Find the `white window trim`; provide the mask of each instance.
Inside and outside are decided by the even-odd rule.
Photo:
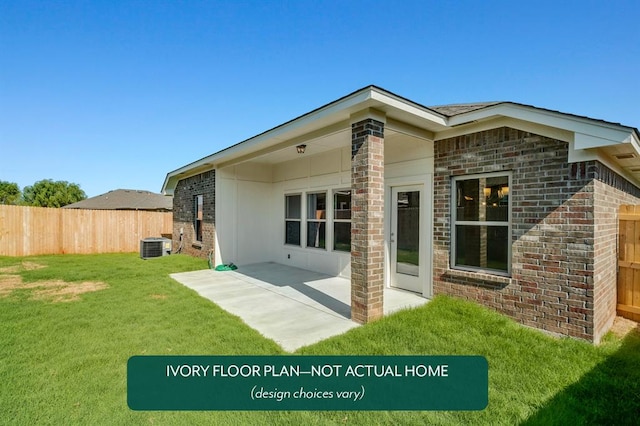
[[[450,215],[451,219],[450,224],[450,269],[482,273],[486,274],[510,277],[512,270],[512,198],[511,194],[512,186],[512,173],[509,171],[453,176],[451,182],[450,207]],[[508,219],[506,222],[486,221],[457,221],[457,217],[456,201],[457,197],[456,190],[456,184],[458,181],[471,180],[482,178],[500,177],[501,176],[506,176],[508,180],[508,186],[510,190],[508,201]],[[462,265],[455,265],[456,241],[456,225],[489,226],[503,226],[508,228],[507,261],[507,271]]]
[[[334,241],[333,225],[334,221],[339,222],[352,222],[352,219],[334,219],[334,200],[333,195],[339,191],[353,190],[349,187],[341,186],[336,185],[322,188],[316,188],[305,191],[295,191],[289,192],[283,191],[284,202],[283,223],[285,233],[286,231],[286,221],[300,221],[300,245],[286,243],[286,233],[283,239],[283,247],[289,250],[291,249],[312,250],[315,252],[325,251],[324,252],[347,257],[351,255],[351,251],[344,251],[333,249]],[[308,207],[307,196],[311,194],[318,194],[323,192],[327,197],[326,201],[327,205],[326,218],[320,221],[325,222],[325,248],[318,248],[306,245],[307,239],[307,222],[316,220],[307,219],[307,213]],[[290,219],[286,217],[286,197],[297,195],[301,196],[301,219]]]
[[[332,252],[340,254],[350,254],[351,250],[346,251],[344,250],[335,250],[335,242],[334,223],[347,223],[352,224],[352,218],[348,219],[335,219],[335,213],[336,207],[334,203],[336,193],[343,191],[351,191],[351,197],[350,206],[353,198],[353,192],[352,188],[338,188],[332,190],[331,203],[331,225],[332,239],[330,248]]]
[[[302,218],[304,213],[304,194],[300,193],[284,193],[284,201],[285,205],[284,210],[284,222],[285,228],[284,241],[284,245],[288,247],[302,247],[303,241],[303,226],[303,222]],[[286,222],[298,222],[300,225],[300,243],[298,244],[287,243],[286,238]],[[291,197],[294,196],[300,196],[300,218],[287,218],[287,197]]]
[[[312,191],[306,192],[304,197],[305,203],[305,217],[304,224],[305,234],[304,247],[315,250],[319,250],[328,251],[328,242],[332,242],[329,237],[329,232],[327,228],[328,217],[331,205],[328,195],[329,190],[319,190],[317,191]],[[325,243],[325,247],[316,247],[307,245],[307,238],[308,224],[310,223],[325,223],[325,233],[324,237]],[[325,194],[325,219],[310,219],[307,214],[309,205],[308,198],[311,195],[315,195],[319,194]]]
[[[204,233],[202,228],[204,220],[204,194],[197,194],[193,197],[194,203],[194,212],[193,229],[194,227],[193,242],[196,243],[202,243],[204,239]],[[198,215],[199,211],[201,214],[203,219],[198,219]],[[198,228],[200,231],[201,235],[200,239],[198,239]],[[202,198],[202,204],[200,207],[199,199]],[[199,226],[197,225],[199,221]]]

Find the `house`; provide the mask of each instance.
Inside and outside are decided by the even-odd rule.
[[[81,209],[108,210],[142,210],[149,211],[170,212],[173,207],[173,203],[172,198],[163,195],[142,190],[118,189],[65,206],[62,208]]]
[[[269,261],[351,278],[351,319],[363,323],[382,316],[383,287],[390,286],[418,293],[426,298],[446,294],[473,300],[507,314],[523,324],[566,335],[598,342],[612,324],[616,313],[616,258],[618,205],[640,203],[640,135],[637,128],[512,102],[495,102],[427,107],[375,86],[368,86],[258,135],[166,174],[162,193],[174,196],[174,241],[184,237],[185,252],[203,257],[213,249],[216,264],[232,262],[238,265]]]

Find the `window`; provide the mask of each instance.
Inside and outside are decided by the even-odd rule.
[[[194,229],[195,241],[202,242],[203,240],[202,233],[203,211],[203,195],[196,195],[194,198]]]
[[[311,193],[307,195],[307,247],[319,248],[326,249],[326,243],[325,239],[326,231],[326,193]]]
[[[336,251],[351,252],[351,190],[339,190],[334,192],[334,203],[333,207],[334,211],[333,220],[333,249]]]
[[[285,195],[285,244],[297,245],[300,246],[301,242],[301,195]]]
[[[329,191],[285,195],[285,244],[313,248],[325,249],[329,247],[338,252],[351,252],[351,189]],[[331,221],[327,223],[328,207],[333,207]],[[329,205],[330,196],[333,196],[333,204]],[[327,242],[327,238],[332,241]]]
[[[453,179],[452,191],[452,244],[451,267],[470,270],[482,270],[507,276],[510,272],[511,231],[510,226],[510,204],[509,197],[510,175],[502,173],[457,177]]]

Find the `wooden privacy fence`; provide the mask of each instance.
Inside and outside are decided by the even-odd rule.
[[[619,211],[619,237],[617,291],[617,311],[619,315],[635,321],[640,321],[640,206],[626,205],[621,205]]]
[[[0,255],[11,256],[24,256],[44,254],[83,254],[117,252],[138,252],[140,240],[149,237],[159,237],[163,234],[172,234],[172,212],[131,211],[127,210],[95,210],[48,208],[0,205]]]

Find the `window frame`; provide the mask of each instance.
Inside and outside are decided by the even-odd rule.
[[[329,208],[328,191],[324,190],[322,191],[311,191],[305,193],[305,209],[306,213],[305,222],[305,247],[308,248],[320,250],[327,250],[327,240],[328,236],[327,229],[327,216]],[[309,223],[317,223],[319,229],[324,223],[324,247],[316,247],[308,244],[309,240]],[[315,195],[320,195],[320,194],[324,195],[325,199],[324,198],[325,203],[324,216],[323,218],[310,218],[311,211],[310,206],[309,197]]]
[[[302,228],[303,204],[304,199],[302,193],[284,193],[284,220],[285,224],[284,233],[284,245],[292,247],[301,247],[303,240]],[[299,242],[296,244],[287,242],[287,222],[298,222],[298,228]],[[288,214],[287,201],[288,197],[299,197],[300,200],[299,205],[299,217],[289,217]]]
[[[203,214],[204,206],[204,194],[195,194],[194,197],[194,218],[193,222],[194,230],[194,241],[199,243],[203,243],[203,224],[204,212]]]
[[[353,192],[352,188],[341,188],[332,190],[332,242],[331,246],[333,251],[339,253],[351,253],[351,236],[349,239],[350,244],[348,250],[342,250],[336,248],[336,234],[335,223],[349,223],[350,232],[351,232],[352,222],[352,212],[351,214],[352,198]],[[350,200],[349,201],[349,219],[340,219],[336,217],[336,211],[338,210],[336,201],[336,197],[338,193],[348,191]]]
[[[452,176],[451,183],[450,210],[450,260],[449,265],[450,269],[484,273],[494,275],[505,276],[510,277],[512,272],[512,199],[511,193],[512,183],[512,173],[508,171]],[[457,215],[457,183],[461,181],[485,179],[496,177],[506,177],[509,190],[507,209],[507,221],[458,220]],[[507,271],[484,267],[480,267],[456,264],[457,240],[457,226],[466,226],[507,227]]]

